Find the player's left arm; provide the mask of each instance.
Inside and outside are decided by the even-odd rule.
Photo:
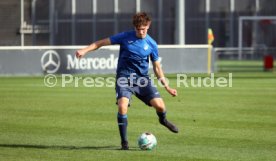
[[[159,61],[154,61],[152,62],[153,66],[153,70],[155,74],[158,79],[162,84],[168,93],[172,95],[173,96],[177,96],[177,90],[172,88],[171,89],[168,83],[165,78],[165,76],[160,63]]]

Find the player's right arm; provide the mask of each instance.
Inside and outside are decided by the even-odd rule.
[[[99,40],[82,49],[76,51],[76,56],[77,58],[81,58],[89,52],[92,51],[96,50],[101,47],[104,46],[111,45],[111,43],[110,38],[104,38],[106,39]]]

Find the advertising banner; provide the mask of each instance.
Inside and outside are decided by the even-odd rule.
[[[74,74],[115,74],[117,66],[118,59],[119,47],[117,46],[105,47],[88,54],[83,59],[78,59],[74,56],[77,49],[82,47],[42,47],[8,48],[0,48],[0,75],[42,75],[46,73],[57,74],[69,73]],[[208,73],[208,66],[211,65],[211,71],[215,70],[214,63],[215,59],[213,55],[211,61],[208,61],[208,46],[202,47],[185,47],[163,46],[159,48],[160,62],[165,73]],[[152,68],[151,64],[149,68]]]

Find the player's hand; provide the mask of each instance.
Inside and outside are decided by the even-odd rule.
[[[78,59],[82,58],[85,54],[85,52],[81,50],[77,50],[75,54]]]
[[[177,90],[169,87],[166,87],[167,92],[173,96],[173,97],[177,96]]]

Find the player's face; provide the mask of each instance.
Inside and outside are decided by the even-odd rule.
[[[147,34],[148,28],[149,30],[150,22],[148,25],[144,26],[143,25],[138,27],[135,27],[136,35],[138,38],[145,38]]]

